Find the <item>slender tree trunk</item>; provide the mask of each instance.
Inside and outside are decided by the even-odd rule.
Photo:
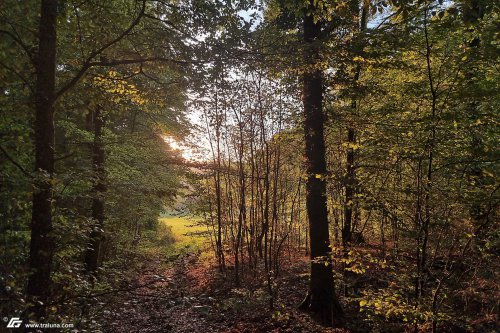
[[[414,292],[417,302],[421,295],[422,283],[422,278],[421,274],[422,270],[421,263],[421,253],[422,233],[423,229],[422,216],[422,205],[421,201],[422,187],[422,169],[423,157],[421,156],[418,162],[416,176],[416,203],[414,221],[415,227],[417,232],[416,257],[416,271],[415,290]]]
[[[250,149],[251,173],[250,196],[250,240],[248,246],[249,260],[253,269],[255,269],[257,265],[257,257],[255,254],[255,247],[256,243],[255,241],[256,231],[257,207],[256,200],[257,202],[257,197],[255,194],[255,185],[256,171],[254,151],[254,144],[255,134],[253,116],[253,112],[250,117],[252,117],[250,122],[251,130],[252,136],[251,134]]]
[[[424,199],[424,218],[422,222],[421,233],[420,268],[422,282],[420,280],[420,291],[419,295],[422,296],[424,292],[425,276],[427,261],[427,254],[429,234],[429,227],[431,223],[431,199],[432,185],[433,163],[434,152],[436,143],[436,123],[437,101],[437,92],[435,88],[431,64],[431,47],[428,34],[427,25],[427,20],[428,10],[426,7],[425,12],[424,30],[426,45],[426,60],[429,88],[430,94],[432,99],[431,112],[431,132],[426,145],[428,150],[427,169],[425,183],[423,187],[425,192]]]
[[[216,127],[215,131],[216,139],[216,157],[217,169],[215,173],[215,186],[216,196],[217,218],[217,233],[216,244],[219,269],[220,273],[225,271],[225,263],[223,247],[222,242],[222,208],[221,177],[221,160],[220,137],[221,117],[219,113],[218,106],[218,95],[216,91],[215,100],[215,121]]]
[[[333,274],[329,256],[331,252],[329,238],[328,218],[326,196],[326,167],[324,131],[323,94],[322,72],[317,66],[319,59],[319,39],[321,31],[320,23],[314,21],[313,16],[305,14],[303,23],[305,48],[305,62],[307,67],[303,75],[303,90],[302,94],[304,109],[304,128],[306,148],[305,152],[307,173],[306,194],[306,204],[308,216],[310,233],[311,263],[311,276],[308,294],[301,305],[301,309],[307,310],[324,325],[335,326],[341,325],[343,321],[343,314],[340,304],[335,295]],[[314,1],[310,1],[309,7],[314,9]]]
[[[241,242],[241,236],[243,227],[246,220],[246,203],[245,188],[246,186],[244,168],[244,148],[243,125],[243,119],[239,119],[239,141],[239,170],[240,192],[240,202],[238,222],[236,239],[235,250],[235,283],[238,287],[240,283],[239,270],[239,253]],[[244,251],[241,251],[242,256]]]
[[[347,149],[347,170],[346,174],[345,195],[344,223],[342,231],[342,242],[346,250],[352,239],[352,221],[354,201],[355,189],[355,177],[356,177],[354,164],[355,160],[355,149],[351,146],[355,145],[356,139],[356,133],[354,127],[349,127],[348,132],[347,141],[349,145]],[[356,107],[356,101],[352,101],[352,107],[354,111]]]
[[[265,150],[265,165],[264,188],[264,199],[263,206],[264,204],[263,219],[263,224],[261,233],[259,241],[262,245],[262,239],[264,239],[263,250],[265,268],[268,272],[268,253],[269,245],[268,247],[269,229],[269,218],[270,194],[269,196],[270,188],[270,154],[268,144],[264,140]],[[264,125],[262,123],[262,128]],[[265,140],[265,137],[262,139]]]
[[[309,237],[309,227],[307,227],[305,231],[304,244],[305,242],[305,256],[309,256],[310,255],[309,244],[310,244]],[[306,215],[307,213],[307,207],[306,209]],[[307,187],[306,190],[307,192]]]
[[[280,148],[277,144],[275,148],[274,159],[273,181],[272,204],[271,229],[270,235],[269,252],[269,270],[273,267],[272,263],[276,258],[277,254],[275,248],[277,235],[279,230],[278,230],[278,193],[279,183],[280,161]]]
[[[89,246],[86,252],[85,259],[85,266],[87,273],[91,274],[95,276],[102,260],[102,250],[104,239],[104,221],[105,217],[104,210],[104,196],[107,189],[105,181],[105,153],[103,144],[102,133],[105,122],[104,117],[99,106],[92,113],[92,119],[94,138],[92,145],[92,154],[93,182],[92,193],[93,191],[92,208],[92,217],[94,224],[90,233]]]
[[[266,272],[268,269],[267,253],[268,247],[269,217],[269,197],[270,183],[269,179],[270,175],[270,155],[269,146],[266,141],[265,120],[264,109],[262,101],[261,88],[261,82],[259,77],[257,92],[259,114],[260,132],[260,146],[264,153],[261,158],[264,165],[265,171],[264,179],[263,181],[264,185],[260,192],[261,196],[261,214],[262,224],[261,231],[258,237],[257,244],[260,258],[264,258]]]
[[[54,247],[52,217],[53,183],[55,144],[54,119],[56,49],[57,0],[41,0],[41,13],[39,31],[39,47],[36,62],[36,88],[34,97],[36,114],[35,123],[35,167],[37,174],[34,184],[29,262],[30,273],[27,290],[28,295],[38,297],[41,302],[45,303],[51,292],[51,273]],[[43,316],[43,308],[38,308],[33,310],[36,317]]]
[[[348,145],[346,157],[346,172],[345,195],[344,224],[342,231],[342,242],[345,249],[347,249],[348,245],[352,242],[353,222],[353,211],[356,187],[355,151],[356,137],[356,129],[350,124],[347,133],[347,141]],[[367,4],[363,2],[359,24],[360,33],[364,31],[366,27],[366,22],[367,14],[369,9]],[[355,70],[353,83],[356,84],[360,77],[361,73],[361,66],[359,63]],[[351,103],[352,116],[356,115],[357,103],[356,97],[353,97]],[[357,14],[359,10],[359,4],[354,1],[354,10]]]

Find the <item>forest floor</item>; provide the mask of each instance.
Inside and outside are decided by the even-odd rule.
[[[346,328],[326,328],[314,322],[308,314],[298,310],[298,306],[303,299],[308,287],[309,273],[309,261],[307,257],[291,253],[293,265],[282,265],[279,276],[272,279],[273,309],[270,309],[269,294],[266,275],[262,269],[260,275],[244,272],[241,283],[242,287],[235,287],[233,269],[220,274],[202,235],[203,228],[196,225],[195,221],[181,217],[167,217],[161,220],[163,224],[156,242],[145,244],[141,255],[136,261],[138,265],[131,265],[133,273],[124,291],[109,295],[107,310],[100,320],[101,331],[112,333],[128,332],[133,333],[166,332],[179,333],[196,332],[209,333],[213,332],[228,333],[328,333],[363,333],[367,332],[390,333],[414,332],[414,325],[370,316],[366,311],[360,312],[360,296],[342,297]],[[371,287],[375,288],[388,279],[380,269],[372,269],[363,275]],[[441,333],[460,333],[469,331],[451,323],[440,328]],[[361,249],[364,257],[375,256],[379,249],[372,246],[365,246]],[[494,332],[487,329],[474,329],[469,332]],[[429,332],[431,327],[419,327],[419,332]]]
[[[142,262],[128,292],[115,295],[112,303],[114,308],[104,317],[102,329],[106,332],[205,332],[235,332],[353,332],[352,330],[324,328],[312,321],[308,315],[298,310],[297,306],[303,298],[307,289],[308,277],[308,265],[306,257],[301,258],[294,267],[287,267],[274,282],[274,309],[270,310],[268,293],[265,283],[255,283],[259,278],[255,277],[251,288],[236,288],[232,280],[233,271],[224,275],[219,273],[205,253],[192,244],[200,242],[192,237],[186,237],[186,221],[165,219],[174,232],[176,253],[166,256],[164,251],[153,251],[148,253],[148,258]]]
[[[357,299],[353,299],[349,304],[343,304],[348,326],[343,329],[325,328],[314,322],[309,315],[298,310],[298,306],[304,297],[307,290],[309,275],[309,262],[306,256],[296,256],[290,261],[296,263],[292,266],[282,267],[279,276],[273,280],[273,310],[269,305],[269,295],[265,273],[254,276],[247,272],[241,285],[246,286],[237,288],[234,283],[234,271],[229,270],[224,274],[219,273],[207,249],[205,241],[196,235],[203,231],[190,219],[174,217],[167,217],[160,220],[164,224],[163,235],[159,234],[159,239],[165,241],[171,245],[147,245],[144,249],[128,291],[114,295],[112,300],[108,300],[111,307],[103,319],[102,328],[104,332],[129,332],[133,333],[162,332],[201,332],[205,333],[214,332],[228,333],[245,332],[287,332],[291,333],[310,332],[403,332],[402,327],[385,327],[374,330],[360,313]]]
[[[201,261],[199,253],[188,253],[175,260],[169,268],[163,269],[164,258],[152,258],[141,270],[141,275],[133,282],[138,286],[143,286],[121,295],[113,302],[116,307],[105,321],[104,332],[111,332],[232,332],[351,332],[347,330],[324,328],[316,324],[305,314],[296,309],[307,289],[307,275],[300,273],[306,271],[308,267],[295,267],[297,275],[290,272],[276,282],[275,311],[270,311],[266,292],[260,289],[252,290],[232,287],[232,283],[226,280],[212,267]]]
[[[165,243],[147,243],[136,260],[137,265],[130,265],[132,274],[124,277],[125,284],[112,285],[117,289],[102,293],[93,313],[104,312],[91,321],[97,328],[85,332],[133,333],[164,332],[181,333],[185,332],[220,333],[258,332],[319,333],[375,332],[380,333],[415,332],[409,324],[371,317],[365,312],[360,312],[360,295],[341,298],[346,316],[346,327],[342,329],[325,328],[314,322],[309,315],[298,310],[298,306],[302,300],[308,287],[309,273],[309,261],[307,257],[291,253],[293,265],[283,266],[278,277],[273,280],[274,309],[269,308],[269,294],[264,272],[254,276],[247,271],[239,289],[234,282],[234,271],[229,269],[225,274],[219,273],[207,249],[203,250],[203,242],[192,234],[202,230],[188,226],[193,222],[186,219],[164,219],[169,223],[176,221],[166,229],[174,233],[160,234],[159,240]],[[496,317],[484,322],[483,328],[466,330],[454,324],[441,325],[438,333],[495,332]],[[362,274],[371,287],[375,288],[388,279],[379,269]],[[376,254],[377,248],[366,244],[360,247],[363,255]],[[429,332],[429,327],[423,327],[418,332]]]

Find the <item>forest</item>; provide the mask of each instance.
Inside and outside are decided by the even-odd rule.
[[[0,332],[216,332],[227,333],[400,332],[499,332],[500,268],[499,112],[500,106],[500,3],[491,0],[4,0],[0,1]]]

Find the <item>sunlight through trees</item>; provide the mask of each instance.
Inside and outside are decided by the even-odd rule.
[[[499,232],[498,129],[499,91],[499,6],[494,1],[472,0],[441,1],[373,0],[111,0],[107,1],[5,0],[0,3],[0,319],[1,331],[37,331],[120,332],[494,332],[498,331]]]

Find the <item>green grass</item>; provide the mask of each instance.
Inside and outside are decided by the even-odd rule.
[[[206,227],[196,224],[200,221],[194,217],[178,216],[165,216],[158,219],[159,224],[155,235],[147,241],[142,249],[145,255],[158,255],[167,258],[192,252],[206,252],[208,237],[206,233]]]
[[[204,226],[197,225],[198,221],[200,221],[195,218],[188,217],[182,216],[177,217],[174,216],[159,218],[160,228],[166,227],[170,229],[174,238],[176,243],[184,244],[188,243],[188,244],[192,243],[199,244],[203,243],[205,239],[205,236],[201,234],[206,231],[206,227]]]

